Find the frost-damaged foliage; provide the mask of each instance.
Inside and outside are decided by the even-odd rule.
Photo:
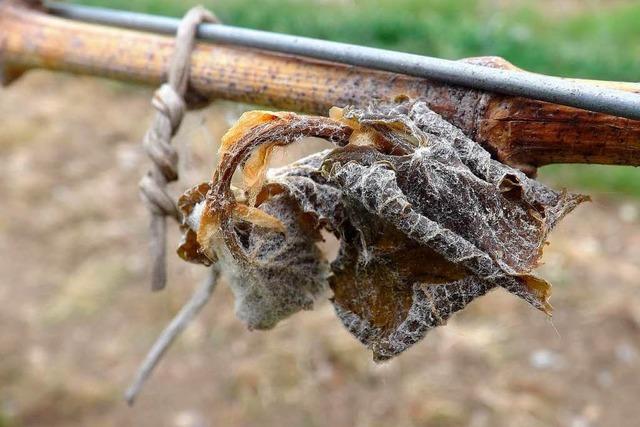
[[[451,315],[495,287],[502,287],[550,315],[550,284],[530,273],[539,262],[548,231],[586,197],[551,190],[514,169],[491,159],[490,154],[420,102],[404,101],[394,104],[373,106],[364,110],[352,108],[331,110],[331,118],[301,116],[290,113],[248,112],[223,138],[220,161],[211,183],[203,184],[185,193],[179,205],[185,215],[185,240],[178,253],[185,259],[206,264],[218,262],[230,277],[237,300],[237,313],[253,328],[269,328],[296,311],[308,308],[328,283],[333,293],[332,301],[340,319],[353,334],[373,351],[376,361],[393,357],[424,337],[429,329],[444,324]],[[308,157],[286,167],[264,173],[273,147],[288,145],[305,136],[317,136],[334,142],[338,147]],[[322,228],[332,232],[340,241],[340,251],[330,267],[316,247]],[[242,189],[231,189],[231,177],[239,166],[244,178]]]

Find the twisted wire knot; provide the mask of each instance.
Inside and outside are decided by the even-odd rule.
[[[143,148],[153,164],[151,168],[139,183],[141,198],[151,215],[150,233],[150,248],[152,260],[151,272],[152,276],[152,290],[164,289],[166,282],[166,217],[171,217],[178,221],[182,220],[174,199],[167,193],[167,184],[178,179],[178,153],[171,145],[171,140],[178,130],[188,106],[185,100],[188,84],[191,53],[193,49],[197,27],[202,22],[219,22],[215,16],[200,5],[188,11],[181,22],[176,36],[175,51],[170,64],[167,83],[163,84],[153,95],[152,105],[156,111],[152,124],[143,138]],[[202,99],[194,94],[189,99]]]

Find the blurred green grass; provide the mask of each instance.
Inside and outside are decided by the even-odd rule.
[[[226,23],[253,28],[354,43],[453,59],[471,56],[498,55],[527,70],[556,75],[596,79],[640,82],[640,2],[591,1],[587,2],[540,1],[450,0],[221,0],[214,1],[142,0],[83,0],[78,3],[167,15],[180,16],[192,5],[203,4],[211,9]],[[587,192],[640,197],[640,169],[628,167],[570,165],[555,165],[540,169],[541,178],[556,185]]]

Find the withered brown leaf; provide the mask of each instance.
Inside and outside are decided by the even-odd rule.
[[[297,142],[304,136],[316,136],[334,140],[338,143],[347,143],[351,129],[331,119],[311,117],[300,120],[300,116],[289,113],[273,113],[252,112],[245,115],[223,138],[219,164],[211,183],[202,184],[186,192],[178,203],[185,219],[185,236],[178,252],[184,259],[205,264],[218,262],[228,279],[236,297],[236,314],[253,329],[267,329],[300,309],[311,309],[314,300],[326,287],[328,272],[327,263],[315,243],[320,238],[318,228],[301,210],[294,198],[284,192],[258,195],[252,194],[257,185],[262,189],[262,173],[271,147]],[[231,188],[231,178],[238,166],[248,169],[246,194],[240,194],[240,200]]]
[[[495,287],[505,288],[550,315],[550,284],[532,274],[540,259],[548,233],[562,217],[587,198],[555,191],[492,159],[486,151],[432,111],[423,102],[405,100],[396,104],[372,106],[366,109],[332,109],[330,118],[301,116],[290,113],[252,112],[230,131],[223,143],[220,161],[212,182],[184,194],[180,207],[185,215],[185,240],[178,252],[186,259],[201,262],[220,262],[231,277],[240,315],[252,327],[267,328],[296,311],[310,306],[328,282],[333,292],[332,302],[341,321],[356,337],[373,351],[376,361],[393,357],[424,337],[429,329],[444,324],[450,316]],[[339,147],[307,157],[284,168],[264,173],[272,147],[297,141],[304,136],[318,136],[334,141]],[[327,275],[324,259],[315,246],[324,228],[339,238],[340,250]],[[230,189],[231,176],[239,166],[245,169],[245,185],[239,200]]]

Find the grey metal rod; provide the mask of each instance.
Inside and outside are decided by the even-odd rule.
[[[201,24],[197,33],[198,38],[214,42],[237,45],[358,66],[442,81],[446,83],[515,96],[520,96],[636,120],[640,120],[640,95],[624,91],[567,80],[562,78],[530,73],[496,69],[455,61],[336,42],[216,24]],[[50,13],[64,18],[164,34],[175,34],[180,20],[175,18],[47,1],[46,5]]]

